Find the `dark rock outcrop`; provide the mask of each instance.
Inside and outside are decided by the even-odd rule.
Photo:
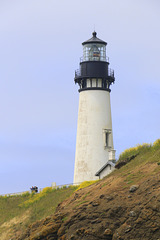
[[[155,240],[160,239],[160,174],[156,173],[155,175],[147,177],[135,185],[130,187],[126,185],[124,186],[124,182],[123,178],[109,177],[75,193],[68,199],[58,205],[55,215],[49,217],[41,221],[39,221],[33,224],[20,236],[15,240],[46,240],[44,239],[53,240],[98,240],[102,239],[115,240],[127,240],[132,239],[136,240],[140,239],[147,240]],[[127,194],[131,191],[130,195]]]

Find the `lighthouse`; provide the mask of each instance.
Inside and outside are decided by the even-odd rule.
[[[115,82],[114,71],[109,68],[109,59],[106,55],[106,47],[107,43],[97,37],[97,33],[94,31],[90,39],[82,43],[83,47],[83,56],[80,60],[80,64],[79,68],[75,73],[74,81],[79,87],[79,104],[78,119],[77,130],[76,149],[75,160],[74,179],[74,183],[79,183],[86,181],[101,179],[113,170],[115,161],[115,152],[113,144],[112,121],[111,116],[110,93],[111,91],[110,86]]]

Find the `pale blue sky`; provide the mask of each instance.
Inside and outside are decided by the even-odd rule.
[[[74,72],[79,66],[79,59],[82,55],[82,42],[90,38],[95,26],[98,37],[107,42],[107,54],[110,59],[110,67],[115,70],[116,83],[112,86],[111,98],[114,144],[118,156],[123,150],[139,143],[152,142],[160,137],[160,43],[160,2],[156,0],[120,0],[84,0],[79,1],[71,0],[44,0],[0,0],[0,161],[1,165],[0,172],[0,193],[17,192],[27,190],[33,185],[41,187],[50,186],[51,182],[57,182],[57,184],[69,183],[73,181],[75,146],[79,95],[78,88],[74,83]]]

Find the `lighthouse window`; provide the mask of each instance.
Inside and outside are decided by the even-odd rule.
[[[102,44],[98,44],[92,43],[93,44],[88,44],[84,45],[83,50],[83,61],[106,61],[106,46]]]
[[[111,139],[110,140],[111,136],[111,130],[109,129],[103,129],[104,137],[104,147],[106,148],[110,148],[110,147],[111,141],[110,143]]]
[[[96,87],[96,79],[92,79],[92,87]]]
[[[98,79],[98,87],[102,87],[102,79]]]
[[[105,144],[107,148],[109,145],[109,134],[110,133],[106,132],[105,137]]]
[[[93,45],[89,52],[89,60],[100,60],[100,52],[97,46],[95,45]]]

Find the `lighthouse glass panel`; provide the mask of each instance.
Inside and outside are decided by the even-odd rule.
[[[99,44],[94,43],[90,44],[85,44],[83,48],[83,61],[106,61],[106,46],[102,44]]]

